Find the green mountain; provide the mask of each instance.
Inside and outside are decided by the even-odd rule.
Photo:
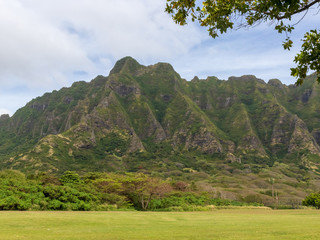
[[[211,77],[201,80],[196,77],[189,82],[181,78],[168,63],[160,63],[150,66],[142,66],[130,56],[118,61],[107,77],[99,76],[89,82],[76,82],[70,87],[48,93],[31,101],[11,117],[4,115],[0,117],[0,169],[17,169],[25,172],[48,171],[61,173],[67,170],[85,171],[140,171],[168,177],[178,177],[188,173],[198,180],[215,177],[211,182],[226,182],[226,186],[239,185],[241,180],[228,181],[228,177],[258,175],[265,170],[264,179],[288,176],[290,184],[296,187],[301,182],[306,183],[305,178],[317,179],[320,169],[320,85],[315,82],[316,75],[309,76],[301,87],[287,86],[274,78],[267,83],[253,76],[231,77],[226,81]]]

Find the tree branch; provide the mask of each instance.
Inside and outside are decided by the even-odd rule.
[[[308,9],[312,6],[317,3],[320,3],[320,0],[316,0],[308,4],[296,11],[291,14],[291,16],[304,11]],[[277,17],[277,20],[281,20],[287,18],[287,17],[288,16],[285,15]]]

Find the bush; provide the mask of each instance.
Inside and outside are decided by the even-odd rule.
[[[81,183],[82,181],[79,175],[76,173],[72,171],[67,171],[61,176],[60,181],[65,184],[70,183]]]
[[[16,196],[9,196],[1,200],[0,203],[0,209],[3,210],[28,210],[31,206],[32,205],[30,200],[24,200],[20,199]]]
[[[318,209],[320,209],[320,193],[312,193],[306,197],[302,202],[303,205],[308,206],[312,206]]]
[[[73,204],[72,205],[72,210],[79,211],[88,211],[92,209],[90,208],[92,208],[90,203],[87,203],[83,201],[79,201]]]
[[[67,210],[67,205],[58,200],[54,199],[50,201],[47,207],[48,210]]]

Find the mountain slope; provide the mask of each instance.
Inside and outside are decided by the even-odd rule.
[[[320,112],[318,106],[320,99],[320,86],[314,82],[315,75],[308,77],[301,88],[283,85],[279,80],[271,80],[267,83],[253,76],[232,77],[225,81],[212,77],[202,80],[195,77],[190,83],[180,77],[168,63],[160,63],[150,66],[143,66],[129,56],[118,61],[107,77],[99,76],[90,82],[76,82],[71,87],[48,93],[31,101],[24,107],[20,109],[10,118],[4,116],[0,118],[0,167],[21,169],[25,171],[46,170],[61,172],[68,170],[97,171],[134,171],[139,169],[169,171],[177,169],[174,162],[190,166],[195,164],[194,156],[205,156],[213,161],[232,162],[243,164],[259,164],[263,166],[272,166],[274,162],[295,163],[318,173],[320,160]]]

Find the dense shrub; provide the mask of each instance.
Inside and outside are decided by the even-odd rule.
[[[45,173],[35,174],[27,178],[23,173],[17,171],[7,170],[0,172],[0,210],[72,210],[77,211],[100,210],[134,209],[141,210],[172,211],[198,211],[209,210],[211,205],[220,206],[232,205],[235,206],[241,206],[245,203],[212,198],[206,193],[197,192],[196,188],[192,187],[192,183],[182,182],[170,182],[143,174],[139,173],[121,174],[93,173],[89,173],[82,177],[75,172],[67,171],[59,178],[51,174]]]
[[[320,209],[320,193],[312,193],[306,197],[303,201],[302,204],[306,206],[312,206],[318,209]]]
[[[206,209],[211,208],[210,206],[246,206],[250,204],[247,203],[216,198],[212,198],[206,193],[182,192],[175,192],[163,198],[159,199],[153,199],[150,204],[150,210],[158,210],[165,209],[171,211],[175,209],[178,211],[202,211]],[[261,204],[255,203],[249,205],[261,206]]]

